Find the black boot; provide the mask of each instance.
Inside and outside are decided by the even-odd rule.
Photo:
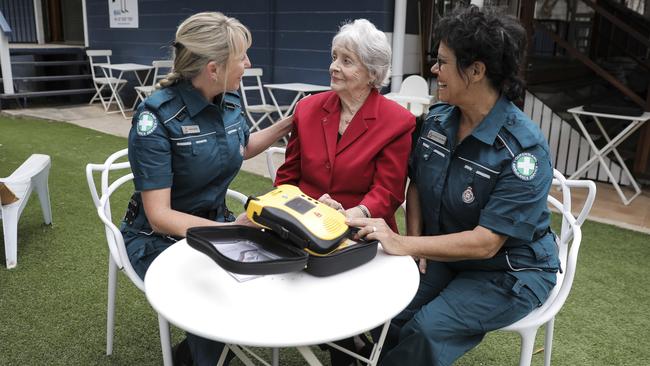
[[[186,337],[185,339],[173,347],[172,351],[173,365],[176,366],[193,366],[193,361],[188,343]]]

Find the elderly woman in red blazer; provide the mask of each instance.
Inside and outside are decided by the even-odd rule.
[[[300,101],[295,110],[293,131],[287,146],[285,162],[278,170],[275,184],[295,184],[308,195],[344,212],[349,218],[360,217],[384,218],[393,230],[397,229],[394,217],[395,212],[404,199],[407,162],[411,146],[411,135],[415,127],[415,117],[401,106],[379,94],[378,90],[387,83],[390,71],[391,50],[385,34],[364,18],[342,26],[332,42],[332,60],[329,70],[331,77],[331,91],[310,96]]]

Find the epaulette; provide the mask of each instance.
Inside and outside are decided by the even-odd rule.
[[[241,100],[240,95],[236,92],[226,92],[223,98],[223,102],[227,108],[237,109],[241,109]]]
[[[438,115],[442,115],[450,113],[455,107],[447,103],[443,102],[437,102],[431,106],[427,115],[426,119],[428,119],[433,116]]]
[[[154,91],[150,96],[145,99],[145,106],[155,110],[159,110],[162,105],[167,102],[173,99],[175,95],[170,88],[164,88]]]
[[[514,137],[524,150],[537,145],[545,141],[545,140],[538,127],[531,122],[528,116],[524,115],[523,112],[515,112],[508,115],[506,123],[504,124],[504,128]]]

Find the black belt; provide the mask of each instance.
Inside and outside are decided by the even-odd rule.
[[[220,217],[227,218],[233,214],[226,206],[225,204],[224,204],[214,209],[201,210],[197,210],[190,212],[190,214],[196,216],[200,217],[214,221],[216,218]]]

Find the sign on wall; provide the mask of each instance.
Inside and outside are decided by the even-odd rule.
[[[139,28],[138,17],[138,0],[108,0],[109,8],[110,28]]]

